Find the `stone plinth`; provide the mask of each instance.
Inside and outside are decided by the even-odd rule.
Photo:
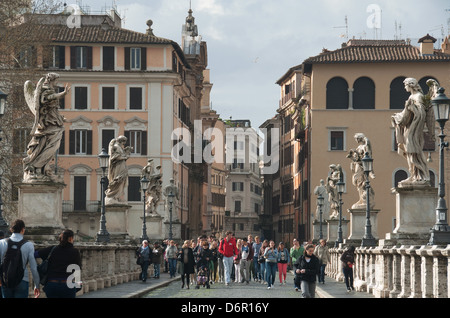
[[[62,193],[65,183],[61,183],[38,181],[31,183],[20,183],[16,184],[19,190],[18,211],[18,218],[23,220],[26,226],[27,236],[30,240],[39,241],[50,241],[55,240],[65,227],[62,221]]]
[[[327,241],[330,242],[334,242],[336,241],[338,237],[338,233],[339,221],[338,219],[331,219],[327,220],[324,221],[327,225],[326,229],[327,237]],[[348,233],[348,226],[349,220],[342,219],[342,238],[343,238],[347,237]]]
[[[347,210],[350,214],[350,234],[347,241],[361,241],[365,233],[366,217],[366,209],[358,208],[352,208]],[[378,225],[377,217],[380,210],[378,209],[371,209],[370,213],[371,231],[372,236],[376,239],[378,239],[377,229]]]
[[[313,241],[318,241],[320,238],[320,221],[318,220],[314,220],[313,223]],[[327,237],[327,227],[328,227],[327,223],[323,220],[322,221],[322,234],[324,239],[328,238]]]
[[[408,185],[392,189],[392,192],[396,194],[396,226],[392,233],[386,233],[386,239],[380,241],[381,246],[392,246],[397,244],[408,245],[427,244],[430,236],[430,230],[434,225],[436,220],[435,213],[438,196],[437,197],[438,189],[433,187],[420,185]]]
[[[163,237],[162,229],[162,225],[163,217],[162,218],[159,214],[153,213],[147,213],[146,216],[146,221],[147,235],[148,237],[152,242],[156,240],[160,240],[165,237]],[[143,223],[143,217],[140,217],[140,218]]]
[[[106,228],[110,235],[112,241],[123,240],[127,239],[129,235],[129,222],[128,220],[130,205],[124,204],[113,204],[109,205],[106,205],[105,212],[106,224]]]
[[[181,240],[181,222],[178,220],[174,220],[176,221],[172,221],[172,239],[175,240]],[[170,223],[169,221],[165,221],[164,224],[164,234],[163,232],[165,238],[169,238],[170,227]]]

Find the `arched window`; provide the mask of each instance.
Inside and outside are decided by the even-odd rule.
[[[347,81],[340,77],[334,77],[328,81],[326,88],[326,109],[348,109],[349,102],[348,85]]]
[[[360,77],[355,81],[353,86],[354,90],[353,95],[353,109],[375,109],[375,85],[372,79],[365,77]]]
[[[405,87],[403,81],[407,78],[402,76],[403,77],[398,77],[393,80],[390,85],[390,109],[403,109],[406,102],[410,95],[411,94],[407,92],[404,87]]]
[[[426,82],[428,79],[433,79],[437,81],[439,84],[439,81],[433,77],[429,76],[426,76],[419,80],[419,82],[418,82],[422,89],[424,95],[428,93],[429,89],[428,84],[427,86]]]
[[[404,170],[400,169],[396,171],[394,177],[394,187],[398,187],[398,183],[408,178],[408,173]]]

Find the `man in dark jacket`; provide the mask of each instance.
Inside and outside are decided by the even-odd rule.
[[[304,254],[300,256],[294,264],[294,271],[296,274],[296,279],[300,281],[300,284],[303,298],[315,298],[316,281],[316,277],[319,272],[320,265],[319,260],[314,254],[314,245],[310,244],[306,246]],[[298,284],[295,285],[298,286]]]

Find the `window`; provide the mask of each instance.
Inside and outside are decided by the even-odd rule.
[[[284,131],[283,129],[284,134],[285,134],[291,131],[292,127],[293,127],[292,122],[292,115],[287,115],[289,116],[284,117]]]
[[[232,169],[244,169],[244,164],[241,159],[234,158],[233,160]]]
[[[244,191],[244,183],[242,182],[233,182],[232,185],[232,191]]]
[[[146,48],[135,48],[125,47],[125,70],[146,70]]]
[[[399,182],[403,181],[403,180],[407,179],[408,175],[406,171],[401,169],[395,172],[394,179],[394,187],[397,187]]]
[[[398,77],[393,80],[390,85],[390,109],[403,109],[405,105],[405,103],[408,99],[410,95],[405,89],[404,86],[405,86],[403,82],[406,78],[402,76],[403,77]]]
[[[365,77],[361,77],[356,80],[354,84],[353,101],[353,109],[375,109],[375,85],[372,79]]]
[[[43,58],[44,68],[51,68],[64,69],[65,67],[65,47],[63,46],[50,46],[52,47],[47,47],[45,51],[45,55]]]
[[[114,47],[106,46],[105,46],[103,48],[103,70],[114,70],[115,58],[115,52],[114,54],[115,49]]]
[[[102,109],[115,109],[115,87],[102,87]]]
[[[76,129],[74,130],[70,130],[69,137],[69,154],[80,155],[92,155],[92,131],[84,129]]]
[[[147,131],[135,130],[131,130],[129,131],[125,131],[125,137],[127,137],[127,146],[131,146],[133,149],[131,153],[134,154],[147,155]]]
[[[18,53],[16,63],[16,67],[24,68],[31,67],[35,66],[37,63],[37,51],[35,47],[34,46],[30,46],[28,47],[23,49]]]
[[[260,213],[260,205],[257,203],[255,203],[254,206],[254,212],[259,213]]]
[[[235,207],[234,211],[237,212],[241,212],[241,201],[239,200],[235,200],[234,203],[235,203]]]
[[[130,87],[129,90],[129,108],[132,109],[142,109],[142,87]]]
[[[344,132],[342,131],[330,131],[330,149],[331,151],[340,150],[344,150]]]
[[[71,52],[71,69],[92,69],[92,47],[84,46],[72,46],[70,50]]]
[[[141,196],[140,185],[140,177],[133,176],[129,176],[128,181],[128,201],[140,201],[142,200]]]
[[[110,141],[115,138],[115,130],[107,129],[103,129],[101,133],[102,133],[102,148],[104,148],[108,153],[109,145]]]
[[[326,89],[326,109],[348,109],[349,99],[348,84],[346,80],[340,77],[334,77],[327,82]]]
[[[430,178],[430,183],[431,187],[436,187],[436,177],[433,171],[429,170]]]
[[[137,70],[141,69],[141,49],[139,48],[131,48],[130,51],[131,56],[130,57],[131,64],[130,67],[131,70]]]
[[[13,153],[18,154],[22,154],[26,153],[27,149],[27,146],[30,139],[29,136],[29,130],[27,129],[15,129],[13,133],[13,141],[14,139],[13,146]]]
[[[87,109],[88,107],[88,87],[84,87],[80,86],[81,87],[75,87],[74,92],[75,90],[75,96],[74,101],[75,103],[74,108],[77,109]]]
[[[64,109],[65,107],[65,96],[59,99],[59,101],[60,109]],[[57,92],[60,93],[64,91],[65,89],[64,87],[60,87],[60,86],[56,88]]]
[[[291,182],[283,184],[282,187],[282,203],[286,203],[294,201],[293,200],[293,185],[292,180]]]
[[[87,177],[85,176],[74,176],[74,188],[73,192],[74,204],[74,211],[86,211],[86,196],[87,192],[86,189],[87,181]]]

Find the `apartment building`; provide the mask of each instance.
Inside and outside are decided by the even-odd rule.
[[[450,87],[450,54],[447,37],[441,48],[434,48],[435,39],[427,35],[414,44],[409,40],[361,40],[351,39],[340,48],[335,50],[324,49],[320,54],[307,59],[300,65],[293,67],[277,82],[281,89],[281,99],[278,111],[281,118],[280,124],[284,129],[280,144],[285,147],[281,155],[288,156],[289,152],[288,148],[296,143],[293,170],[282,167],[280,172],[281,194],[295,201],[295,194],[283,183],[290,174],[295,178],[296,170],[300,173],[298,182],[294,181],[294,188],[299,190],[304,217],[308,222],[306,231],[308,239],[313,239],[312,226],[316,209],[316,197],[313,191],[323,178],[326,182],[331,164],[340,164],[343,170],[346,187],[343,197],[343,216],[346,220],[350,219],[349,209],[358,201],[358,192],[352,182],[352,173],[350,169],[350,160],[346,157],[350,149],[358,147],[354,137],[355,133],[363,133],[372,143],[375,178],[370,182],[375,192],[375,209],[379,209],[377,238],[382,238],[395,228],[395,194],[390,190],[409,175],[406,159],[398,155],[394,132],[390,119],[394,113],[401,112],[409,95],[404,88],[403,80],[407,77],[417,78],[425,94],[429,91],[425,81],[431,78],[436,80],[444,87]],[[438,167],[438,141],[432,141],[424,131],[426,142],[424,148],[428,158],[432,186],[437,187]],[[289,116],[296,112],[301,115],[296,117],[295,124],[300,129],[289,134]],[[281,199],[280,216],[294,213],[285,206]],[[302,222],[296,218],[294,222]]]
[[[110,140],[124,134],[128,139],[127,145],[133,148],[131,155],[127,162],[129,177],[125,200],[130,207],[123,231],[133,238],[141,237],[143,200],[140,184],[141,171],[149,159],[154,159],[154,167],[161,166],[164,188],[172,177],[179,189],[179,199],[173,213],[181,228],[180,236],[184,238],[198,230],[194,224],[201,216],[201,211],[193,203],[203,205],[203,181],[200,192],[195,192],[191,181],[192,170],[188,162],[175,163],[171,156],[174,143],[172,132],[177,128],[184,128],[192,132],[194,120],[200,119],[202,94],[209,94],[209,90],[203,91],[203,74],[207,66],[207,54],[206,43],[194,33],[191,9],[183,26],[182,47],[172,40],[156,36],[152,28],[152,21],[148,20],[146,34],[123,28],[121,19],[115,10],[99,15],[82,14],[78,27],[68,27],[66,14],[40,15],[36,26],[41,34],[48,34],[50,44],[43,46],[39,43],[18,53],[22,60],[34,61],[28,67],[35,67],[43,74],[50,72],[60,73],[61,90],[67,82],[72,88],[61,102],[60,111],[66,119],[64,135],[55,162],[55,169],[66,186],[63,193],[63,223],[87,239],[94,237],[99,227],[100,180],[102,176],[97,157],[104,147],[107,151]],[[168,237],[168,214],[162,202],[157,211],[157,215],[147,218],[148,237],[158,239]],[[21,143],[14,147],[19,154],[25,152],[28,141],[27,127],[15,129],[14,134]]]

